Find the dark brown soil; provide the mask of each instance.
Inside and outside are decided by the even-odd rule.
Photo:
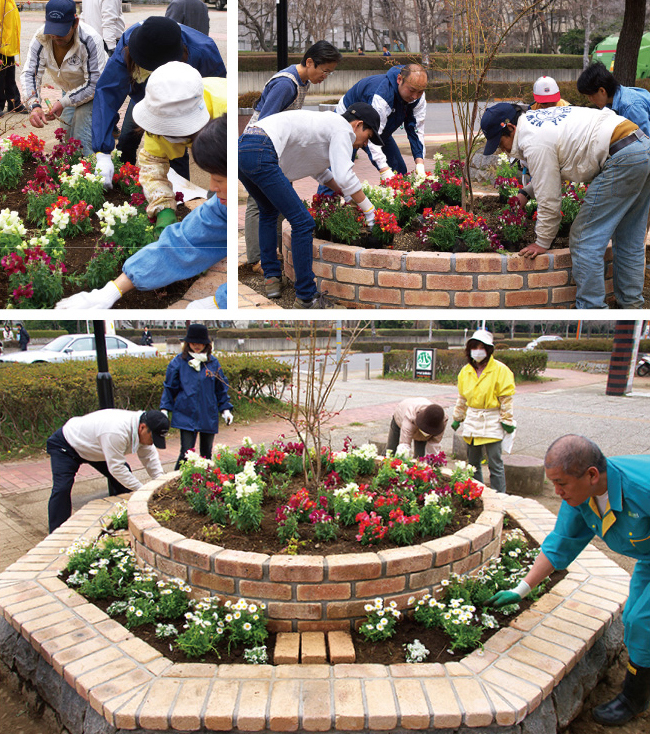
[[[140,291],[134,290],[126,294],[115,304],[114,309],[159,309],[166,308],[182,298],[196,278],[176,282],[164,288],[152,291]],[[91,258],[96,244],[101,240],[101,234],[97,217],[92,217],[96,228],[93,233],[79,236],[66,240],[66,256],[65,263],[68,273],[74,275],[85,271],[86,265]],[[23,181],[15,191],[4,191],[0,193],[0,208],[8,208],[18,213],[27,227],[27,197],[21,190],[34,174],[36,167],[32,162],[24,166]],[[8,303],[8,274],[0,267],[0,308]],[[115,188],[104,193],[106,201],[118,205],[127,199],[119,189]],[[69,284],[64,280],[64,298],[72,295],[84,289]],[[179,205],[177,211],[179,219],[183,219],[191,211],[183,205]]]
[[[189,538],[215,543],[229,549],[274,554],[286,553],[286,544],[278,539],[275,512],[287,500],[281,498],[265,499],[263,506],[264,516],[260,531],[252,534],[243,534],[232,525],[223,527],[214,525],[208,515],[201,515],[189,506],[177,479],[171,482],[168,488],[157,490],[149,502],[149,511],[161,525]],[[299,527],[300,537],[299,553],[334,554],[357,553],[369,550],[380,550],[397,546],[385,539],[379,544],[370,548],[362,546],[355,538],[358,526],[341,527],[337,540],[324,543],[314,539],[312,526],[308,523],[301,523]],[[449,535],[474,522],[483,509],[483,504],[480,499],[472,509],[461,506],[454,497],[454,521],[447,526],[445,535]],[[304,480],[295,477],[288,489],[287,498],[304,486]],[[174,516],[169,519],[161,519],[160,512],[174,512]],[[421,537],[418,542],[433,541],[434,537]],[[371,477],[359,477],[359,483],[368,481]]]

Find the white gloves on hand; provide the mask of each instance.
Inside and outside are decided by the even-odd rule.
[[[399,444],[395,452],[395,455],[410,456],[411,448],[408,444]]]
[[[360,208],[363,213],[366,220],[366,225],[371,228],[374,224],[375,218],[375,208],[371,201],[365,196],[362,201],[358,203],[358,207]]]
[[[231,425],[233,422],[234,418],[232,412],[229,410],[224,410],[222,413],[222,417],[227,425]]]
[[[417,163],[415,167],[416,176],[423,177],[426,175],[424,163]]]
[[[380,177],[381,181],[389,179],[395,176],[395,173],[390,167],[385,170],[386,171],[380,172]]]
[[[375,218],[375,209],[374,207],[369,211],[364,212],[365,220],[366,218],[366,223],[369,228],[371,228],[374,226]]]
[[[114,173],[114,167],[110,153],[109,154],[98,152],[96,156],[97,163],[96,172],[103,176],[103,185],[105,189],[112,189],[113,187],[112,181]]]
[[[90,292],[81,292],[67,298],[63,299],[56,304],[55,310],[78,309],[92,310],[99,309],[109,309],[120,299],[122,294],[113,281],[109,281],[102,289],[96,289]]]

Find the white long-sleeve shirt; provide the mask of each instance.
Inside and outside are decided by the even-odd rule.
[[[114,50],[117,42],[125,30],[125,25],[122,8],[122,0],[82,0],[81,20],[89,25],[102,37],[110,51]]]
[[[105,461],[112,476],[125,487],[131,490],[138,490],[143,485],[127,467],[125,459],[126,455],[136,453],[150,477],[155,478],[162,475],[163,471],[157,450],[153,445],[139,444],[138,428],[142,411],[132,411],[113,409],[104,409],[82,416],[73,417],[66,422],[62,429],[64,437],[84,460],[99,462]]]
[[[274,114],[256,122],[255,126],[263,129],[272,141],[278,156],[280,167],[290,182],[311,176],[324,185],[333,178],[345,196],[361,190],[361,184],[353,169],[352,157],[355,134],[349,122],[335,112],[316,112],[301,110],[293,110]]]
[[[536,244],[549,249],[558,231],[561,220],[561,185],[563,180],[589,183],[600,173],[609,153],[609,148],[614,129],[626,120],[609,109],[598,110],[569,106],[529,111],[518,119],[511,153],[525,164],[530,171],[538,206],[536,230]]]

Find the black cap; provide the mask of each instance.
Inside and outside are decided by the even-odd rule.
[[[182,61],[183,53],[183,45],[180,24],[166,17],[152,16],[134,28],[129,36],[127,44],[130,56],[139,67],[151,72],[155,70],[160,66],[171,61]]]
[[[491,155],[495,153],[500,144],[501,138],[503,134],[508,132],[506,128],[507,123],[514,123],[518,110],[513,104],[507,103],[498,103],[486,109],[481,119],[481,129],[487,141],[484,150],[484,155]]]
[[[187,333],[183,340],[187,345],[192,343],[208,345],[211,343],[207,327],[202,324],[190,324],[188,327]]]
[[[168,418],[159,410],[150,410],[143,413],[141,416],[140,422],[145,424],[151,431],[153,439],[153,443],[156,448],[163,449],[166,447],[165,437],[169,430],[170,424]]]
[[[381,122],[379,114],[370,104],[362,102],[358,102],[349,106],[346,111],[356,119],[363,121],[373,132],[370,141],[376,145],[383,146],[384,142],[379,134],[379,127]]]

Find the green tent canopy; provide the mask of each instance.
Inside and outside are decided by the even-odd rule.
[[[615,53],[619,38],[618,34],[607,37],[596,46],[591,57],[593,61],[600,61],[611,71],[613,71]],[[642,36],[641,44],[638,57],[636,78],[638,79],[650,77],[650,33],[647,33]]]

